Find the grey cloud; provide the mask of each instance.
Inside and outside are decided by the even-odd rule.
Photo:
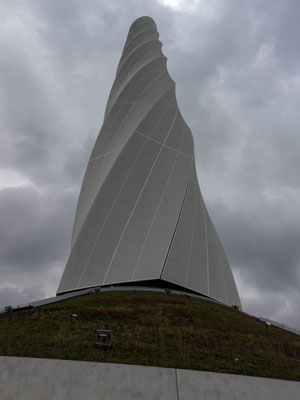
[[[83,143],[79,144],[75,147],[68,154],[68,158],[65,163],[64,170],[69,177],[71,182],[74,182],[74,184],[77,184],[83,180],[84,173],[87,166],[87,160],[89,159],[95,140],[94,134],[90,133],[91,134],[87,135]]]
[[[253,286],[262,290],[286,291],[299,288],[299,279],[296,274],[300,264],[299,244],[300,242],[300,233],[299,228],[300,222],[300,218],[296,216],[291,222],[289,213],[281,212],[284,205],[280,202],[276,204],[267,203],[262,197],[257,204],[259,208],[254,209],[252,208],[248,209],[243,205],[238,209],[226,209],[223,203],[211,204],[212,210],[218,221],[217,227],[227,250],[229,258],[232,264],[242,268],[246,278],[252,282]]]
[[[50,198],[48,198],[48,193],[41,194],[35,187],[25,186],[26,187],[8,188],[0,190],[0,212],[1,218],[0,249],[2,267],[2,272],[7,273],[17,272],[21,273],[28,272],[33,270],[41,272],[47,265],[50,262],[58,261],[66,257],[69,245],[68,237],[70,234],[71,223],[74,216],[75,196],[71,190],[60,193],[55,193],[55,187],[50,193]]]
[[[29,288],[21,289],[8,285],[0,288],[0,304],[4,306],[11,305],[16,306],[14,305],[19,305],[28,303],[36,299],[40,299],[45,297],[45,292],[41,286],[36,285],[36,286],[33,285]]]

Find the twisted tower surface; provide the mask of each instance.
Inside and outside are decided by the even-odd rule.
[[[162,45],[154,21],[147,16],[136,20],[131,26],[106,107],[104,122],[90,158],[80,193],[73,230],[71,252],[58,289],[58,294],[89,287],[121,284],[150,285],[175,287],[196,292],[227,303],[241,306],[233,275],[222,245],[206,209],[198,184],[195,167],[193,138],[190,130],[181,115],[175,98],[175,85],[166,68],[166,59],[161,50]]]

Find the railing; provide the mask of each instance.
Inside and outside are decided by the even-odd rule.
[[[300,331],[287,325],[283,324],[280,323],[263,317],[259,317],[259,319],[267,324],[272,325],[279,328],[284,330],[295,334],[300,336]]]

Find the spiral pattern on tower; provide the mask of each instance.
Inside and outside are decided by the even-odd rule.
[[[131,25],[107,104],[103,124],[89,160],[79,197],[73,230],[70,255],[58,288],[58,294],[90,287],[125,284],[146,285],[155,282],[166,283],[210,297],[227,304],[241,305],[232,272],[223,247],[205,206],[199,187],[195,166],[194,147],[192,134],[180,113],[175,97],[175,84],[168,73],[157,28],[153,20],[147,16],[138,19]]]

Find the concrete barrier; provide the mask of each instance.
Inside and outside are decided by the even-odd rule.
[[[295,400],[300,398],[300,382],[273,379],[235,375],[199,371],[185,370],[177,370],[178,396],[178,400],[269,400]]]
[[[135,399],[152,400],[156,399],[173,400],[242,400],[277,400],[281,399],[287,400],[299,398],[300,388],[300,382],[288,381],[224,374],[206,372],[142,366],[91,362],[8,357],[0,357],[0,400],[47,400],[51,399],[62,400],[128,400]]]

